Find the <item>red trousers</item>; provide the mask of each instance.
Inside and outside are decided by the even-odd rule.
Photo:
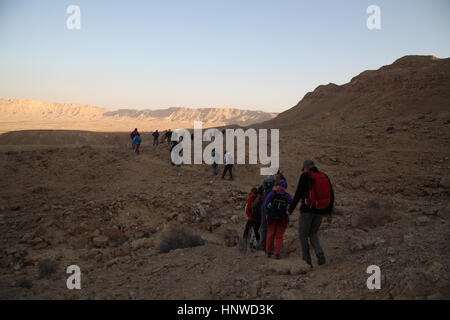
[[[140,144],[136,144],[135,148],[135,152],[138,154],[139,154],[139,150]]]
[[[281,252],[282,247],[283,243],[284,233],[286,229],[287,225],[283,224],[275,223],[277,224],[269,224],[269,228],[266,241],[266,252],[271,253],[278,254],[278,256]],[[274,241],[275,239],[275,250],[273,253]]]

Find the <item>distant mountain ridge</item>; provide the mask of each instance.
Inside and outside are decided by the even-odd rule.
[[[233,108],[195,108],[176,107],[154,110],[146,109],[142,110],[128,109],[111,110],[111,109],[81,104],[59,103],[44,102],[36,100],[12,99],[0,99],[0,125],[7,125],[8,129],[16,123],[14,130],[21,129],[23,124],[23,129],[84,129],[90,130],[97,127],[103,130],[127,130],[131,127],[139,126],[151,129],[158,129],[182,127],[193,127],[193,121],[202,121],[205,127],[232,125],[245,126],[272,119],[277,114],[260,111],[245,110]]]

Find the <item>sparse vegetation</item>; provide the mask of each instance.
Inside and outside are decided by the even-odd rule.
[[[172,250],[179,249],[194,247],[204,245],[204,240],[198,235],[187,229],[182,227],[177,227],[179,228],[174,228],[170,229],[167,233],[163,235],[159,247],[159,253],[166,253]]]

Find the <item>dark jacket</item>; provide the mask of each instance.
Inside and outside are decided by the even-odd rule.
[[[309,190],[309,185],[313,184],[313,180],[310,174],[304,171],[300,177],[296,191],[292,203],[289,208],[289,212],[292,213],[300,200],[304,200],[308,196]],[[316,209],[302,204],[299,211],[306,212],[310,212],[320,214],[327,214],[332,212],[334,204],[334,193],[333,188],[330,180],[331,190],[331,199],[329,207],[323,210],[319,211]],[[315,166],[310,169],[313,172],[320,172]]]

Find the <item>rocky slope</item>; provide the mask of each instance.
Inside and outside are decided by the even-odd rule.
[[[296,106],[280,114],[272,120],[265,122],[262,126],[278,127],[296,125],[301,121],[303,125],[310,126],[333,125],[347,123],[365,122],[380,119],[391,119],[426,112],[446,111],[450,109],[450,58],[440,59],[433,56],[406,56],[397,60],[393,64],[385,66],[377,70],[365,71],[355,77],[348,83],[341,86],[334,84],[322,85],[306,95]]]

